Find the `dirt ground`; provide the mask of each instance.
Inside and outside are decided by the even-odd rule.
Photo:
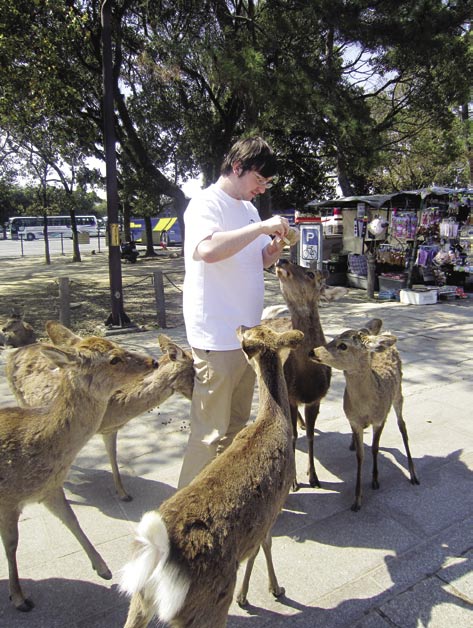
[[[70,328],[79,335],[104,334],[106,330],[105,322],[111,313],[111,299],[108,252],[83,254],[81,263],[75,263],[62,256],[53,256],[50,265],[46,265],[43,257],[1,258],[0,299],[0,327],[10,316],[13,310],[19,311],[26,322],[32,325],[40,339],[45,339],[45,322],[50,319],[59,320],[59,277],[68,277],[70,289]],[[150,330],[159,328],[153,273],[157,270],[162,270],[164,285],[166,328],[173,328],[183,324],[182,304],[182,287],[184,276],[184,261],[178,248],[158,251],[155,257],[147,258],[141,255],[135,264],[122,263],[122,278],[124,310],[133,325]],[[270,303],[283,303],[282,298],[274,272],[265,272],[265,290]]]
[[[111,299],[108,254],[104,252],[85,256],[80,263],[74,263],[63,257],[53,257],[50,265],[46,265],[43,257],[1,258],[0,263],[2,270],[0,282],[0,325],[9,317],[13,310],[19,311],[25,320],[32,325],[40,338],[44,338],[44,324],[49,319],[59,320],[59,277],[68,277],[70,289],[70,329],[79,334],[102,334],[106,331],[105,323],[111,312]],[[135,264],[122,263],[122,278],[124,310],[133,325],[150,329],[159,327],[153,276],[154,271],[162,269],[165,297],[166,328],[171,328],[183,324],[182,309],[182,284],[184,273],[184,261],[176,251],[161,251],[153,258],[140,257]]]

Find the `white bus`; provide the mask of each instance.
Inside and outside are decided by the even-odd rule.
[[[9,222],[10,234],[11,239],[16,239],[23,238],[30,241],[39,238],[43,238],[44,221],[42,216],[18,216],[10,218]],[[72,238],[71,220],[70,216],[47,216],[48,233],[48,237],[58,237],[62,235],[68,238]],[[87,233],[91,236],[97,236],[100,228],[104,234],[103,220],[91,215],[77,215],[76,220],[77,228],[79,233]]]

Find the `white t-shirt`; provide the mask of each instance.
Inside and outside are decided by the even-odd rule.
[[[231,231],[260,220],[256,207],[250,202],[238,200],[231,197],[214,183],[192,198],[184,214],[185,230],[185,269],[183,310],[188,342],[193,348],[215,350],[233,350],[241,347],[235,332],[240,325],[253,326],[260,323],[264,300],[264,284],[263,249],[271,240],[269,236],[262,234],[238,253],[220,262],[208,263],[194,259],[195,249],[201,241],[217,231]]]

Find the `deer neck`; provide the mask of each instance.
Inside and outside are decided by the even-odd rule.
[[[283,366],[278,355],[276,359],[274,354],[260,355],[256,370],[257,374],[259,395],[259,408],[257,420],[267,420],[273,424],[277,419],[282,419],[287,426],[288,430],[291,431],[290,420],[290,410],[287,389],[284,377]]]
[[[317,304],[312,303],[310,304],[298,305],[288,304],[288,308],[290,313],[293,329],[301,330],[304,334],[304,344],[306,344],[309,340],[312,346],[319,346],[326,343],[322,328]]]
[[[51,407],[50,415],[54,416],[57,421],[51,421],[51,428],[53,432],[62,427],[67,438],[74,442],[76,436],[78,440],[90,437],[97,431],[106,408],[108,401],[108,396],[94,389],[92,376],[78,376],[72,373],[67,373],[61,380],[55,399]]]
[[[344,371],[344,374],[346,382],[346,395],[350,398],[366,398],[371,392],[375,384],[376,376],[371,367],[371,360],[369,356],[362,356],[359,360],[355,369],[348,371]]]
[[[166,367],[152,372],[151,374],[145,377],[141,377],[132,383],[116,392],[110,400],[102,424],[102,428],[109,428],[115,426],[121,425],[128,420],[138,415],[164,403],[173,393],[173,387],[176,376],[175,368],[166,368]]]

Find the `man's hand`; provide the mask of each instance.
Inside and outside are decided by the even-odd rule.
[[[287,219],[279,215],[275,215],[270,218],[262,222],[261,225],[263,228],[263,232],[269,235],[277,236],[282,239],[285,238],[290,229],[289,223]]]

